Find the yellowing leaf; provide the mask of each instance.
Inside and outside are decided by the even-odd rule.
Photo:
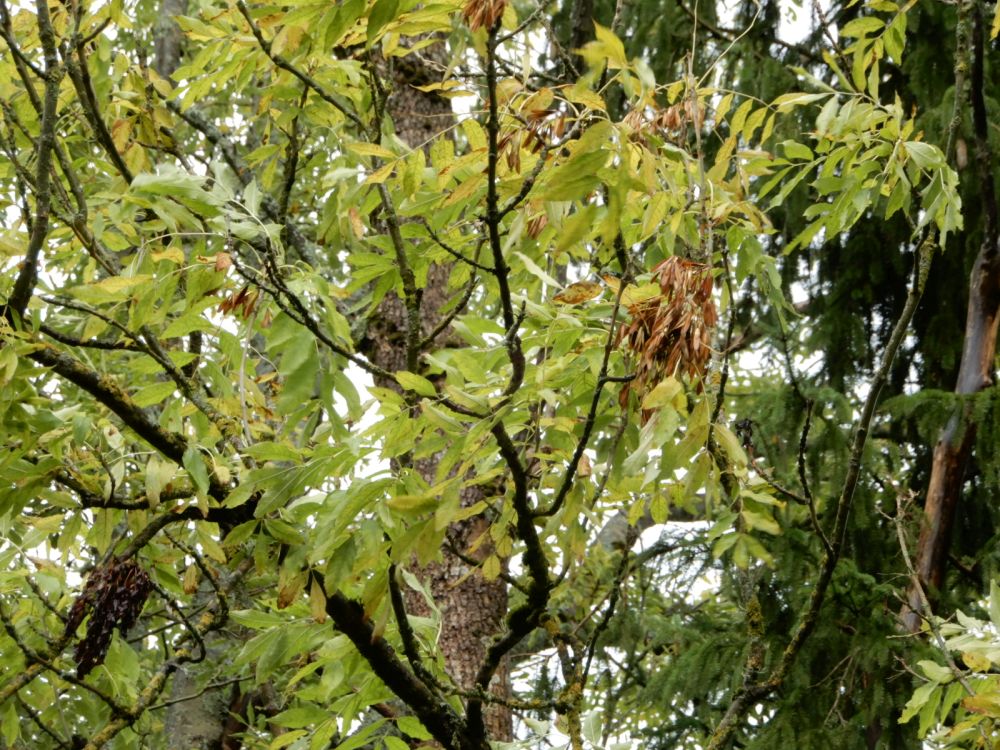
[[[627,307],[630,307],[650,300],[660,296],[661,291],[659,285],[655,283],[648,283],[637,286],[633,285],[627,285],[621,294],[621,304]]]
[[[172,262],[178,265],[183,265],[185,262],[185,257],[183,252],[179,247],[171,246],[161,251],[153,252],[150,257],[157,262],[164,260]]]
[[[396,380],[403,388],[413,391],[422,396],[432,397],[437,395],[436,387],[430,381],[420,375],[406,371],[397,371],[395,375]]]
[[[748,510],[744,510],[741,515],[748,528],[765,532],[772,535],[777,535],[781,533],[780,525],[771,517],[764,514]]]
[[[605,104],[603,98],[598,94],[590,89],[582,83],[578,83],[568,90],[567,95],[568,100],[574,103],[581,104],[590,109],[600,111],[605,110]]]
[[[992,717],[1000,717],[1000,693],[994,692],[988,692],[963,698],[961,704],[965,709],[971,712]]]
[[[501,571],[501,563],[499,559],[496,555],[491,555],[483,562],[482,569],[483,577],[487,580],[491,581],[496,579],[499,575]]]
[[[350,224],[352,231],[357,239],[361,239],[364,235],[365,231],[364,225],[359,211],[356,206],[350,206],[348,210],[348,215]]]
[[[309,598],[312,617],[316,622],[321,624],[326,621],[326,596],[317,578],[313,577],[311,582]]]
[[[367,184],[377,184],[382,183],[391,176],[394,168],[394,163],[390,162],[368,176],[365,182]]]
[[[386,501],[386,505],[395,511],[419,513],[433,509],[438,504],[438,498],[433,494],[427,492],[418,494],[404,494],[393,496]]]
[[[801,106],[827,98],[832,95],[828,93],[804,93],[798,92],[779,95],[771,104],[777,107],[779,112],[787,112],[797,106]]]
[[[591,281],[578,281],[567,287],[552,298],[553,302],[569,305],[577,305],[595,298],[602,292],[602,286],[600,283]]]
[[[862,37],[870,33],[878,31],[884,27],[885,23],[882,19],[872,16],[857,18],[847,23],[840,29],[839,34],[842,37]]]
[[[485,132],[479,124],[474,119],[468,118],[461,122],[461,128],[467,139],[470,149],[474,151],[487,148],[487,141]]]
[[[642,408],[646,410],[657,409],[672,403],[677,395],[683,391],[683,385],[672,375],[666,378],[659,383],[643,397],[642,404]]]
[[[716,424],[715,429],[715,434],[716,438],[728,457],[730,461],[738,467],[746,467],[748,460],[745,453],[738,439],[731,430],[723,425]]]
[[[90,288],[113,294],[131,289],[141,285],[152,279],[152,275],[143,274],[130,277],[120,276],[114,276],[103,279],[93,284],[89,285]]]
[[[989,671],[992,666],[991,660],[987,657],[981,654],[974,652],[962,652],[961,656],[962,660],[968,668],[975,672],[984,673]]]
[[[394,159],[396,156],[393,152],[380,145],[366,142],[356,142],[347,144],[346,149],[356,154],[366,156],[371,156],[390,159]]]

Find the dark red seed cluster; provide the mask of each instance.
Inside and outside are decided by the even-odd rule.
[[[72,636],[88,614],[90,615],[86,634],[77,644],[74,654],[77,665],[77,676],[82,678],[104,661],[115,627],[124,636],[135,623],[152,588],[152,584],[148,574],[133,558],[122,561],[112,558],[107,564],[96,568],[89,577],[82,591],[71,608],[66,625],[66,636]]]

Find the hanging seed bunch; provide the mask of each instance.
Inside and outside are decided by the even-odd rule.
[[[710,338],[717,321],[716,307],[712,296],[713,282],[710,266],[672,255],[653,268],[653,279],[660,289],[660,294],[627,305],[631,319],[620,328],[619,337],[638,358],[635,379],[623,389],[620,397],[623,407],[627,402],[629,390],[634,390],[640,398],[651,388],[668,376],[686,374],[691,381],[699,380],[704,375],[711,355]]]
[[[480,28],[492,29],[503,15],[507,3],[506,0],[469,0],[465,5],[463,11],[463,18],[473,32]]]
[[[665,140],[682,146],[687,140],[689,126],[699,130],[704,123],[705,115],[704,107],[700,104],[695,104],[689,98],[665,108],[633,109],[623,118],[623,123],[631,129],[631,140],[648,145],[647,135],[656,135]]]
[[[104,661],[115,627],[123,637],[135,623],[152,588],[151,580],[145,570],[133,559],[119,561],[113,558],[105,565],[95,568],[70,610],[66,625],[66,636],[72,636],[89,613],[90,617],[86,634],[77,644],[74,654],[77,665],[77,674],[81,679]]]

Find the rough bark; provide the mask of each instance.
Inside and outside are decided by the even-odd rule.
[[[489,642],[502,628],[507,609],[507,587],[501,580],[487,581],[477,572],[469,573],[469,565],[446,548],[441,560],[413,571],[428,587],[443,617],[439,643],[449,673],[462,690],[472,690]],[[420,56],[405,57],[405,65],[394,68],[388,111],[398,136],[410,146],[425,146],[452,123],[453,115],[449,101],[434,94],[422,92],[413,87],[440,79],[444,66],[444,44],[423,49]],[[369,355],[374,363],[390,372],[406,369],[407,310],[405,304],[397,295],[390,293],[383,301],[368,328]],[[440,308],[450,299],[447,284],[450,270],[449,266],[436,266],[429,271],[420,299],[421,338],[430,334],[441,319]],[[465,551],[488,527],[484,518],[475,517],[455,524],[449,529],[448,538],[456,550]],[[490,739],[504,741],[512,740],[512,719],[509,709],[495,704],[486,713],[486,724]],[[405,591],[406,609],[413,615],[426,616],[431,613],[421,595]],[[509,697],[509,671],[505,663],[498,672],[491,689],[499,697]],[[471,505],[484,498],[482,488],[472,487],[462,492],[462,504]],[[417,468],[427,481],[433,482],[436,460],[417,461]],[[484,557],[492,550],[488,542],[479,547],[475,557]],[[397,388],[394,382],[377,385]]]
[[[170,78],[179,65],[182,52],[182,33],[174,18],[179,15],[183,15],[187,10],[187,0],[161,0],[154,33],[154,68],[158,75],[164,78]]]
[[[229,707],[228,692],[222,689],[210,690],[200,694],[200,683],[191,669],[180,669],[174,675],[171,686],[171,700],[187,696],[197,696],[190,700],[172,704],[168,708],[164,726],[168,747],[180,750],[220,750]]]
[[[996,197],[984,93],[984,24],[981,8],[976,3],[973,30],[973,61],[970,91],[976,154],[982,193],[983,240],[971,271],[963,348],[955,392],[961,396],[970,396],[992,386],[1000,310],[1000,209]],[[915,555],[915,573],[921,584],[931,594],[943,584],[954,521],[959,507],[966,470],[976,432],[970,404],[966,402],[949,421],[935,447],[921,530]],[[912,633],[920,629],[922,611],[920,591],[912,584],[902,615],[904,627]]]

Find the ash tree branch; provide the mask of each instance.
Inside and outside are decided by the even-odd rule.
[[[101,350],[139,352],[143,354],[146,350],[137,344],[121,341],[110,341],[97,339],[87,340],[80,339],[60,332],[47,325],[43,324],[38,328],[42,333],[60,343],[77,348],[89,348]]]
[[[406,251],[406,245],[400,229],[401,222],[392,197],[384,182],[379,181],[376,188],[385,216],[385,223],[394,253],[403,288],[403,300],[406,312],[406,346],[405,357],[407,369],[414,372],[418,369],[421,337],[421,303],[423,291],[417,287],[416,277]],[[367,131],[373,143],[380,144],[382,135],[382,126],[388,95],[369,54],[366,67],[370,78],[374,115],[373,122]],[[373,157],[373,165],[376,170],[381,169],[383,165],[381,158]]]
[[[478,253],[479,247],[482,243],[482,239],[477,245],[477,259],[475,260],[469,258],[444,241],[433,229],[425,218],[421,217],[419,220],[424,227],[428,232],[431,238],[436,244],[462,263],[464,263],[483,272],[493,274],[495,269],[478,262]]]
[[[294,66],[282,56],[274,53],[270,42],[265,39],[259,27],[253,19],[248,8],[243,0],[237,0],[236,6],[247,22],[252,33],[262,50],[275,66],[289,73],[299,80],[337,110],[362,131],[365,130],[365,124],[361,119],[348,105],[313,78]]]
[[[30,358],[42,365],[50,368],[60,376],[89,393],[116,415],[139,436],[176,464],[182,466],[184,453],[188,447],[188,441],[183,436],[163,429],[146,410],[136,404],[126,392],[109,377],[87,367],[74,358],[48,345],[43,345],[27,354]],[[221,501],[229,493],[213,474],[210,478],[209,495]]]
[[[299,164],[300,146],[298,126],[300,114],[308,99],[309,89],[304,86],[298,105],[299,113],[293,118],[287,133],[288,142],[286,152],[281,189],[277,207],[278,217],[282,225],[287,227],[288,221],[288,212],[292,193],[297,176],[297,171]]]
[[[100,111],[96,95],[89,72],[88,63],[83,46],[77,37],[71,41],[76,44],[75,50],[67,46],[63,46],[63,59],[70,79],[73,84],[82,107],[85,117],[102,149],[107,155],[114,167],[129,185],[135,177],[115,145],[113,139]]]
[[[526,636],[539,625],[547,607],[552,586],[548,560],[536,530],[529,498],[529,478],[515,445],[499,420],[491,429],[511,476],[514,488],[511,502],[515,510],[515,523],[517,535],[525,545],[523,560],[529,574],[529,582],[524,603],[510,612],[506,622],[506,631],[491,644],[476,676],[475,685],[479,691],[486,692],[493,677],[506,655]],[[485,728],[482,698],[472,698],[467,703],[467,718],[470,733],[485,742]]]
[[[499,204],[498,186],[499,136],[500,128],[497,91],[498,75],[497,67],[498,23],[488,33],[486,48],[486,81],[488,101],[487,133],[488,143],[487,188],[487,203],[485,219],[488,231],[487,237],[493,265],[492,273],[497,279],[505,332],[505,344],[512,367],[511,378],[503,393],[505,399],[517,391],[523,381],[526,363],[518,331],[522,317],[515,314],[509,282],[509,268],[504,257],[501,236],[501,224],[503,217]]]
[[[815,501],[810,486],[806,470],[806,460],[807,444],[813,410],[814,403],[811,399],[806,401],[806,413],[800,438],[797,460],[798,472],[804,495],[809,507],[811,522],[828,555],[832,553],[832,547],[830,542],[818,520]]]
[[[59,87],[62,76],[54,32],[46,0],[36,0],[39,35],[45,63],[44,79],[45,83],[39,135],[37,141],[36,171],[34,183],[35,191],[35,211],[25,259],[10,296],[5,305],[4,316],[11,325],[23,325],[23,318],[38,279],[38,266],[41,250],[48,234],[51,203],[50,169],[56,140],[55,133]]]
[[[405,655],[414,673],[431,691],[436,693],[437,682],[423,663],[416,637],[408,618],[402,593],[397,576],[399,575],[397,564],[391,564],[388,573],[388,585],[391,604]]]
[[[376,377],[394,380],[394,375],[364,358],[354,354],[335,342],[322,328],[302,299],[291,290],[285,282],[273,258],[273,253],[269,244],[260,250],[264,260],[264,270],[271,287],[264,285],[234,258],[234,267],[243,279],[260,287],[270,295],[279,309],[308,330],[322,343],[334,353],[357,365]]]
[[[405,308],[407,312],[406,321],[406,355],[407,369],[413,372],[417,371],[421,330],[421,304],[422,290],[417,288],[415,275],[407,257],[405,242],[401,234],[399,219],[391,196],[385,183],[381,182],[376,186],[385,214],[385,219],[388,229],[403,287]],[[376,169],[380,166],[380,159],[374,159]]]
[[[253,177],[253,170],[244,162],[232,140],[224,134],[201,112],[195,109],[182,110],[176,102],[167,98],[164,103],[167,108],[201,134],[214,147],[219,149],[224,160],[244,187],[250,184]],[[280,203],[266,192],[262,197],[261,205],[267,218],[282,225],[285,233],[283,237],[306,263],[315,268],[319,267],[315,247],[294,222],[283,218],[284,212]]]
[[[398,657],[391,645],[381,636],[376,634],[373,623],[366,615],[361,604],[348,598],[339,592],[327,593],[325,610],[338,630],[347,636],[378,677],[406,704],[434,737],[447,750],[488,750],[489,746],[486,740],[472,735],[461,718],[447,702],[433,693]],[[321,584],[323,578],[314,572]]]
[[[620,309],[622,294],[626,285],[622,283],[618,287],[600,370],[582,433],[555,498],[548,509],[536,511],[536,517],[546,517],[556,514],[562,506],[572,486],[578,467],[596,424],[597,415],[604,386],[610,382],[627,382],[631,377],[622,378],[610,376],[608,371],[610,358],[614,345],[617,320]]]
[[[432,346],[437,337],[448,329],[457,316],[463,312],[467,306],[475,292],[478,283],[478,279],[474,274],[470,279],[466,290],[462,298],[438,323],[430,333],[420,342],[419,348],[422,352]]]

